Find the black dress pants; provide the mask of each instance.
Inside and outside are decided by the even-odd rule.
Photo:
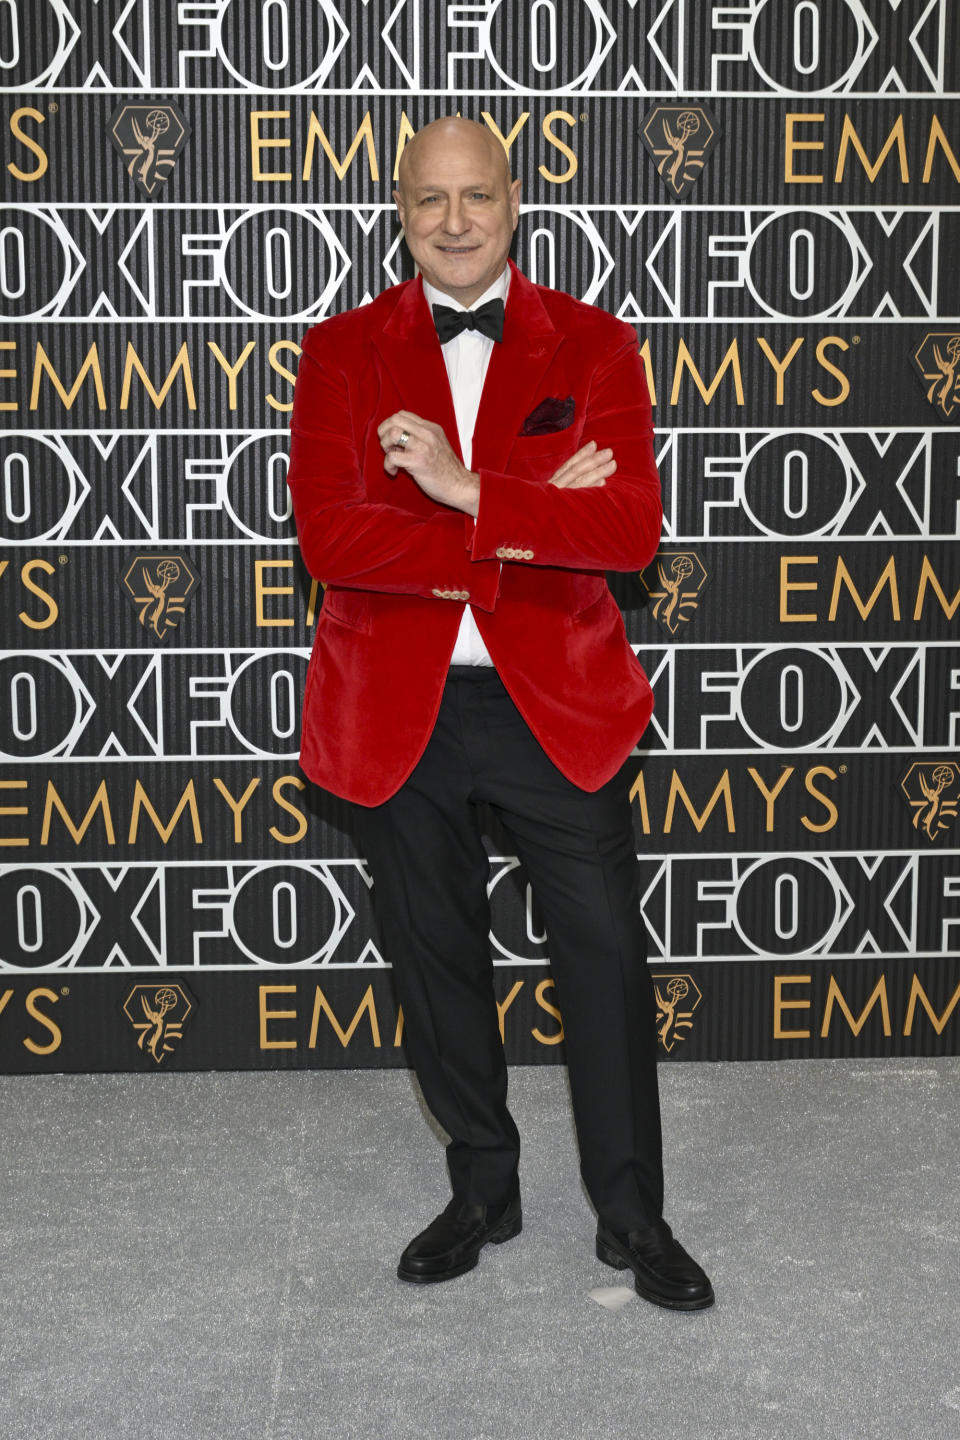
[[[454,1195],[471,1203],[497,1204],[516,1194],[520,1136],[507,1105],[507,1075],[492,982],[487,885],[490,870],[476,807],[484,801],[495,811],[516,847],[542,910],[563,1023],[583,1182],[602,1220],[616,1230],[633,1230],[660,1216],[663,1200],[661,1137],[656,1067],[655,1010],[640,909],[639,875],[628,796],[617,778],[593,794],[577,788],[554,766],[530,731],[494,670],[454,667],[445,686],[439,717],[423,757],[401,789],[382,806],[356,809],[359,835],[374,877],[374,902],[386,959],[390,960],[405,1019],[405,1043],[428,1106],[449,1135],[448,1162]]]

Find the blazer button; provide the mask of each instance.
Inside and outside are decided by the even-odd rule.
[[[433,588],[432,593],[434,597],[439,598],[444,598],[444,592],[437,588]]]
[[[529,560],[534,558],[534,553],[532,549],[527,549],[522,552],[522,558]]]
[[[463,590],[458,593],[458,598],[463,601],[468,601],[470,597],[469,596],[469,591]]]
[[[507,557],[507,553],[506,548],[502,546],[497,548],[496,552],[496,557],[501,560]]]

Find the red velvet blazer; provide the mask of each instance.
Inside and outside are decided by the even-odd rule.
[[[295,391],[289,478],[302,553],[310,573],[327,583],[305,687],[301,760],[306,775],[333,793],[368,806],[381,803],[399,788],[417,763],[431,733],[466,598],[502,680],[539,742],[558,767],[580,788],[596,790],[616,772],[641,734],[653,708],[649,684],[631,648],[602,572],[638,570],[649,562],[659,543],[662,510],[652,446],[651,409],[635,335],[628,325],[562,293],[534,285],[512,266],[503,340],[490,359],[474,435],[472,467],[482,477],[478,518],[471,518],[427,498],[408,475],[387,476],[376,426],[401,407],[439,424],[459,455],[456,421],[443,358],[419,279],[393,287],[365,307],[328,319],[306,335]],[[619,469],[604,487],[572,490],[546,483],[560,463],[589,439],[613,448]],[[520,433],[538,403],[554,398],[554,423],[573,417],[566,428],[531,436]]]

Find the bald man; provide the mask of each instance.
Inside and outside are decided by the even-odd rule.
[[[305,339],[295,394],[289,478],[302,552],[310,572],[328,583],[305,688],[301,763],[312,780],[355,805],[358,834],[373,875],[378,921],[404,1015],[406,1049],[432,1112],[447,1132],[452,1200],[402,1253],[397,1275],[415,1284],[446,1281],[476,1266],[481,1250],[520,1233],[519,1136],[507,1104],[507,1075],[492,981],[486,856],[477,807],[491,806],[515,844],[542,909],[562,1013],[582,1176],[598,1218],[596,1255],[611,1266],[632,1269],[639,1294],[670,1309],[699,1310],[714,1302],[709,1278],[676,1241],[664,1219],[655,1022],[629,799],[618,773],[649,720],[653,697],[603,577],[607,570],[637,571],[650,561],[660,540],[661,507],[644,373],[632,328],[564,294],[531,284],[507,258],[518,220],[520,181],[512,179],[503,148],[483,125],[453,117],[429,124],[405,147],[394,197],[418,277],[314,328]]]

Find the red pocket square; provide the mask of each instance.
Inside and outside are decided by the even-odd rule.
[[[519,436],[538,436],[558,432],[569,428],[573,423],[575,411],[575,403],[572,395],[563,400],[556,397],[548,397],[539,404],[524,421]]]

